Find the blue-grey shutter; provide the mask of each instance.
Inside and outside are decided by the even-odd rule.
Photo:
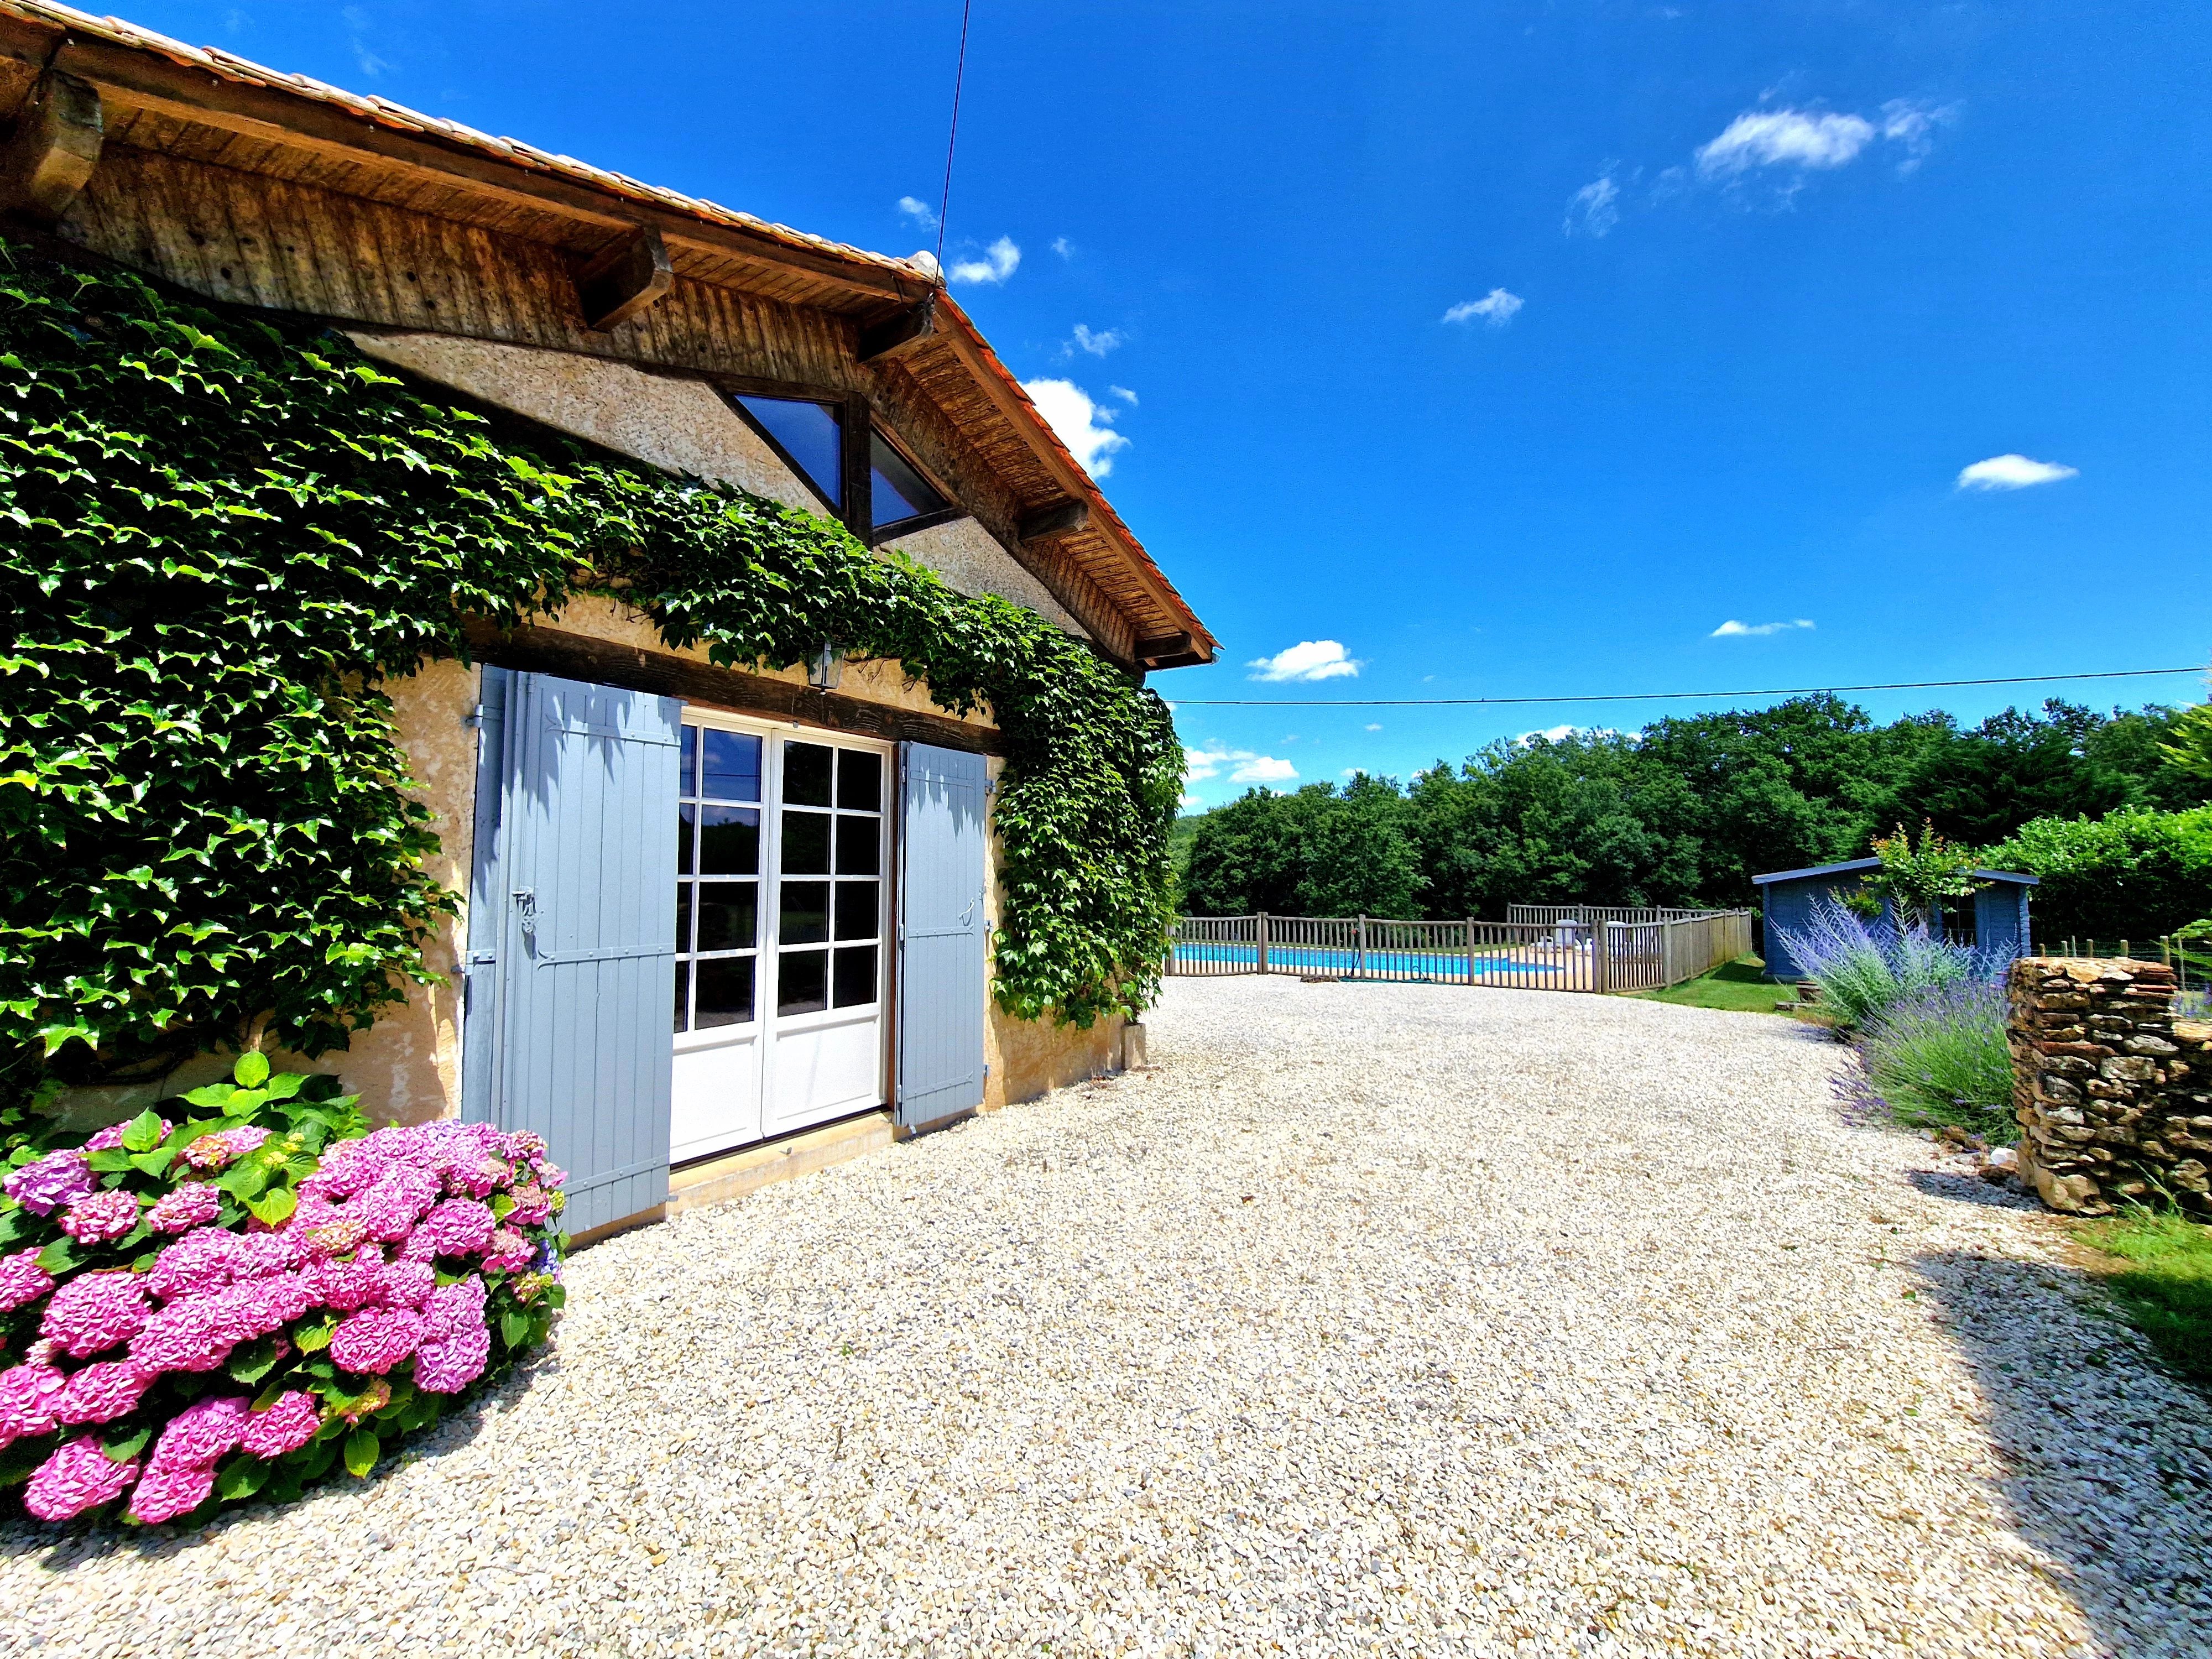
[[[984,1092],[983,1036],[986,1013],[985,892],[988,770],[982,756],[908,742],[901,745],[900,900],[896,1118],[902,1126],[921,1127],[981,1106]]]
[[[681,705],[677,699],[535,674],[487,672],[482,755],[500,755],[495,821],[487,824],[481,782],[470,933],[470,1005],[464,1060],[466,1115],[541,1133],[569,1175],[562,1225],[575,1233],[656,1208],[668,1193],[674,951],[675,821]]]

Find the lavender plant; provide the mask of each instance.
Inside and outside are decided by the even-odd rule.
[[[2011,1120],[2012,1066],[2006,1032],[2007,1005],[2002,986],[1985,976],[1923,987],[1891,1002],[1869,1018],[1859,1032],[1858,1050],[1867,1084],[1898,1121],[1923,1128],[1954,1125],[1997,1141],[2011,1141],[2018,1133]]]
[[[1883,921],[1869,922],[1832,897],[1816,898],[1808,924],[1802,929],[1776,929],[1791,957],[1820,989],[1822,1004],[1844,1029],[1858,1028],[1894,1004],[1925,993],[1997,978],[2002,965],[1983,952],[1936,939],[1917,926],[1899,930]]]

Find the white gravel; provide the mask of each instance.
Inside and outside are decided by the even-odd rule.
[[[0,1533],[0,1651],[59,1654],[1292,1653],[2200,1655],[2212,1648],[2211,1409],[2092,1308],[2058,1223],[1936,1167],[1924,1140],[1843,1123],[1827,1097],[1838,1050],[1782,1020],[1577,995],[1235,979],[1174,982],[1152,1026],[1155,1071],[1071,1091],[603,1245],[577,1258],[557,1353],[391,1474],[180,1536]]]

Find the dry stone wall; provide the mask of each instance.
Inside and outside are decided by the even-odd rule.
[[[2130,960],[2026,958],[2013,963],[2008,981],[2015,1116],[2021,1124],[2020,1173],[2052,1208],[2072,1213],[2103,1214],[2130,1202],[2171,1202],[2203,1219],[2212,1214],[2212,1024],[2173,1018],[2174,979],[2165,966]]]

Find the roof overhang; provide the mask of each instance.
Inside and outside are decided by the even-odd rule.
[[[927,264],[864,251],[301,76],[283,75],[216,48],[195,48],[129,23],[40,0],[0,0],[0,112],[19,112],[43,72],[88,84],[118,115],[244,140],[221,164],[253,173],[273,154],[337,166],[362,161],[451,207],[414,207],[435,217],[494,209],[526,228],[520,233],[578,258],[602,258],[641,233],[656,236],[678,273],[852,319],[863,362],[896,356],[925,389],[951,378],[961,383],[956,424],[989,423],[1000,454],[1017,450],[1024,463],[1005,475],[1018,501],[1024,562],[1063,569],[1102,594],[1126,622],[1128,660],[1151,669],[1212,661],[1218,644]]]
[[[1873,857],[1794,870],[1753,875],[1750,880],[1758,885],[1866,872],[1881,867],[1881,860]],[[1972,879],[2028,886],[2039,884],[2039,878],[2022,872],[1978,869],[1969,872]]]

